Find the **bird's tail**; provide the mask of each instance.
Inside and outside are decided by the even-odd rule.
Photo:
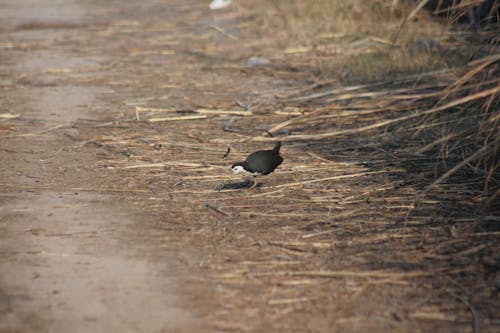
[[[275,154],[279,154],[280,148],[281,146],[281,142],[277,142],[272,151]]]

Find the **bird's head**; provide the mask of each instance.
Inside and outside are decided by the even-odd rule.
[[[232,171],[236,173],[245,173],[246,171],[243,166],[243,163],[239,162],[232,165]]]

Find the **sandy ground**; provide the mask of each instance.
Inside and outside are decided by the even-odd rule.
[[[270,126],[266,101],[272,100],[276,90],[299,89],[308,83],[309,73],[300,70],[300,59],[292,66],[251,67],[247,62],[250,57],[272,55],[275,46],[261,48],[257,37],[243,35],[240,7],[218,13],[208,11],[207,1],[135,1],[53,0],[5,1],[0,1],[0,60],[1,112],[20,116],[0,123],[0,332],[369,332],[470,332],[473,315],[483,332],[494,332],[500,323],[494,309],[498,302],[496,275],[485,268],[489,264],[468,255],[495,249],[495,239],[483,234],[484,244],[468,244],[459,260],[446,254],[429,259],[420,249],[450,242],[450,229],[430,220],[406,225],[404,237],[388,236],[396,224],[378,219],[377,211],[394,212],[394,220],[403,214],[386,202],[356,197],[361,189],[384,191],[389,176],[380,173],[364,179],[348,178],[333,182],[337,192],[333,200],[324,183],[308,182],[306,192],[296,188],[294,175],[299,174],[301,183],[331,176],[330,172],[369,174],[373,171],[349,161],[361,156],[347,155],[339,164],[326,160],[321,145],[284,144],[285,164],[260,187],[248,192],[219,193],[213,189],[222,181],[239,179],[229,173],[230,162],[270,143],[244,142],[245,137],[259,135]],[[371,216],[356,221],[323,234],[317,219],[329,222],[337,203],[344,205],[368,204]],[[251,116],[219,116],[163,122],[149,122],[144,119],[164,117],[154,109],[174,110],[177,117],[193,116],[192,109],[241,110],[247,104],[256,110]],[[317,175],[300,174],[302,164],[320,159],[326,163]],[[437,273],[443,261],[456,263],[445,277]],[[301,211],[283,211],[283,206],[300,205]],[[477,279],[469,272],[485,272],[485,279]],[[299,272],[338,272],[329,276]],[[229,159],[222,158],[228,146],[233,148]]]
[[[139,242],[138,234],[142,221],[126,203],[122,195],[102,194],[78,188],[91,188],[95,151],[78,152],[67,155],[62,151],[67,145],[69,132],[56,132],[20,138],[15,135],[2,138],[2,192],[0,213],[1,227],[0,332],[150,332],[197,331],[197,316],[180,305],[174,280],[194,275],[167,252],[154,259],[145,253],[156,243],[149,238],[146,243]],[[0,10],[2,25],[10,27],[3,37],[2,73],[9,73],[1,79],[20,86],[3,99],[4,111],[19,112],[29,125],[24,129],[35,132],[56,127],[67,128],[79,119],[101,120],[108,116],[106,103],[98,101],[110,89],[102,85],[83,85],[75,81],[92,76],[103,64],[111,61],[108,54],[96,53],[75,42],[83,29],[89,29],[98,15],[105,15],[105,11],[88,3],[75,1],[3,1]]]

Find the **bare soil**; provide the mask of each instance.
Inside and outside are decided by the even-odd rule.
[[[411,206],[422,185],[412,183],[423,171],[416,166],[391,164],[391,149],[388,145],[383,162],[369,144],[377,138],[367,134],[356,139],[287,142],[282,145],[283,165],[273,174],[258,179],[259,186],[250,190],[216,191],[220,183],[242,180],[230,172],[230,165],[255,150],[270,148],[272,143],[249,140],[303,111],[277,103],[277,98],[318,87],[313,71],[298,55],[284,55],[278,41],[260,40],[249,27],[253,13],[239,5],[220,12],[209,12],[207,1],[120,1],[68,0],[2,1],[0,8],[0,61],[1,113],[17,116],[0,120],[0,332],[427,332],[496,332],[500,326],[499,231],[488,221],[499,218],[493,210],[484,216],[449,190],[426,201],[416,213]],[[319,126],[305,125],[294,132],[324,130]],[[327,83],[342,86],[343,71]],[[247,61],[256,56],[266,56],[270,64]]]

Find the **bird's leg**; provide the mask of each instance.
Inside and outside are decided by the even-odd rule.
[[[252,190],[260,184],[258,182],[253,180],[254,179],[257,179],[257,176],[253,175],[255,176],[252,177],[253,179],[248,179],[248,181],[252,182],[252,186],[248,189],[251,190]]]
[[[253,182],[253,185],[248,189],[249,191],[254,189],[255,188],[259,185],[257,182]]]

